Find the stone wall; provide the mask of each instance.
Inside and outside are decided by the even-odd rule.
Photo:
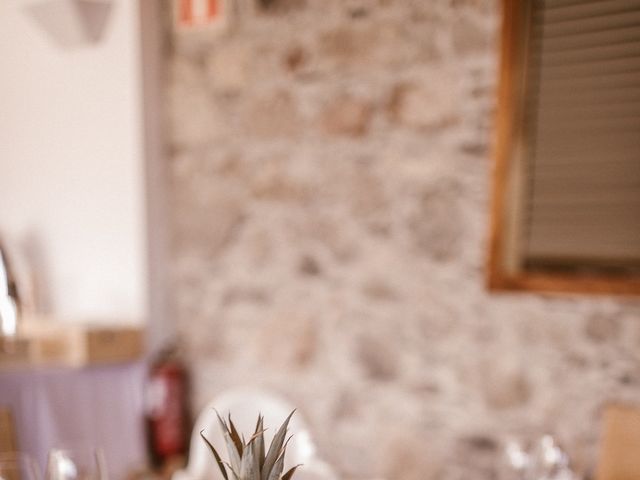
[[[499,11],[495,0],[271,0],[268,7],[249,8],[246,2],[227,33],[219,37],[170,33],[166,90],[173,245],[172,266],[177,321],[193,369],[196,409],[225,388],[249,384],[270,388],[290,398],[308,418],[323,454],[344,474],[359,477],[379,475],[392,480],[495,479],[500,465],[500,443],[509,435],[531,438],[548,431],[558,435],[582,471],[594,466],[600,407],[608,400],[640,399],[640,303],[609,298],[554,298],[530,294],[489,294],[484,288],[492,116],[495,104]]]

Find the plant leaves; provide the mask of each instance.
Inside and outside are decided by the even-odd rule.
[[[264,431],[263,424],[264,418],[260,414],[256,426],[256,432],[253,436],[258,435],[256,442],[256,452],[258,456],[259,464],[260,471],[262,471],[265,459],[265,452]]]
[[[229,463],[225,462],[223,462],[229,469],[231,472],[235,480],[240,480],[240,478],[238,474],[232,467]]]
[[[262,428],[261,425],[261,421],[262,417],[260,413],[259,412],[258,418],[256,424],[256,426],[254,430],[254,434],[259,432],[258,431]]]
[[[273,467],[267,479],[268,480],[279,480],[283,470],[284,464],[284,451],[278,458]]]
[[[255,441],[257,445],[258,440],[260,437],[267,429],[262,429],[264,430],[261,430],[252,435],[246,443],[247,444],[248,444]]]
[[[204,430],[200,430],[200,435],[207,445],[212,453],[223,476],[225,480],[228,480],[228,476],[224,465],[217,451],[209,441],[203,434]]]
[[[299,464],[291,468],[282,476],[281,480],[290,480],[293,475],[295,471],[298,467],[302,466],[302,464]]]
[[[255,428],[252,438],[256,438],[256,452],[258,456],[260,467],[261,469],[264,462],[264,431],[267,430],[263,428],[263,417],[259,413]]]
[[[260,464],[259,451],[257,450],[258,446],[256,442],[254,441],[253,440],[252,446],[254,454],[254,463],[253,468],[255,472],[254,480],[261,480],[261,468]]]
[[[242,460],[240,472],[240,476],[241,480],[259,480],[260,476],[259,468],[257,459],[254,448],[254,443],[248,443],[243,455]]]
[[[284,445],[283,445],[280,453],[283,454],[286,450],[287,446],[289,442],[293,437],[294,436],[293,434],[289,436],[284,443]]]
[[[295,411],[294,409],[280,427],[273,439],[266,455],[262,471],[261,480],[269,480],[271,471],[274,467],[282,448],[287,431],[287,428],[290,420]]]
[[[241,456],[236,447],[234,442],[231,437],[230,431],[224,421],[216,411],[217,416],[221,426],[229,456],[229,460],[232,467],[232,471],[238,472],[240,470],[241,460]]]
[[[230,435],[241,458],[243,454],[244,439],[241,439],[235,426],[232,421],[230,412],[228,418],[230,429]]]
[[[228,433],[230,433],[229,428],[226,423],[221,417],[218,411],[215,408],[213,409],[220,423],[223,434]]]
[[[258,416],[258,421],[260,425],[260,434],[257,441],[256,448],[258,452],[258,458],[260,461],[260,470],[262,473],[262,468],[264,465],[264,459],[265,455],[264,448],[264,430],[265,432],[264,423],[264,416]]]

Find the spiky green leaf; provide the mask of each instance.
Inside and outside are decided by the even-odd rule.
[[[239,472],[241,463],[241,455],[231,437],[230,429],[229,428],[216,410],[216,414],[220,424],[223,434],[229,457],[229,459],[232,469],[232,471]]]
[[[302,466],[302,464],[299,464],[289,469],[281,478],[281,480],[290,480],[294,473],[298,467]]]
[[[229,469],[231,472],[234,478],[234,480],[240,480],[239,474],[238,474],[228,462],[223,462]]]
[[[284,443],[281,449],[281,454],[285,454],[284,453],[286,450],[287,446],[289,442],[293,437],[294,436],[293,434],[289,436]]]
[[[260,474],[258,460],[254,448],[255,447],[253,442],[249,442],[246,447],[242,459],[241,467],[240,472],[240,476],[241,480],[260,480]]]
[[[284,451],[278,458],[272,468],[268,475],[267,480],[279,480],[283,470],[284,464]]]
[[[262,470],[261,480],[269,480],[269,476],[277,460],[280,455],[287,431],[288,425],[292,416],[296,412],[293,410],[283,423],[274,437],[267,452]]]
[[[256,439],[256,452],[258,456],[260,470],[262,470],[264,464],[265,458],[265,450],[264,433],[263,422],[264,418],[259,414],[254,435],[258,435]]]
[[[254,442],[257,444],[260,437],[267,429],[263,429],[258,432],[254,433],[249,439],[246,443],[247,444]]]
[[[235,426],[232,421],[230,412],[228,418],[230,435],[239,454],[242,458],[243,452],[244,439],[241,439]]]
[[[218,411],[214,408],[214,412],[215,412],[220,424],[221,429],[223,432],[223,434],[227,434],[230,433],[229,427],[228,426],[224,420],[223,420]]]
[[[216,450],[206,437],[204,436],[203,431],[205,430],[201,430],[200,435],[205,442],[212,453],[223,476],[225,480],[228,480],[228,476],[224,465],[221,458]]]

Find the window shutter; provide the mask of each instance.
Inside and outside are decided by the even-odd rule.
[[[525,263],[529,268],[577,265],[611,269],[640,266],[640,0],[534,0],[531,13],[529,53],[525,77],[526,101],[524,107],[524,155],[528,181],[525,193],[523,219],[525,225],[522,242]]]

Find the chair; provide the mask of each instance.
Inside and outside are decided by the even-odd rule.
[[[8,408],[0,407],[0,454],[10,452],[14,452],[18,450],[16,435],[12,413]]]
[[[603,423],[603,435],[600,448],[600,454],[596,476],[596,480],[640,480],[640,408],[636,407],[616,405],[611,405],[605,408]]]
[[[191,438],[188,464],[185,469],[176,471],[171,480],[222,480],[222,477],[209,450],[200,436],[200,431],[204,430],[204,434],[220,453],[221,457],[226,458],[226,449],[215,410],[225,419],[231,412],[233,421],[239,431],[247,437],[253,433],[257,416],[260,412],[265,418],[265,442],[267,447],[278,428],[293,409],[286,401],[265,392],[256,390],[233,390],[222,394],[211,402],[202,410],[195,423]],[[285,460],[285,471],[296,464],[304,464],[293,477],[297,480],[336,480],[337,478],[330,466],[319,458],[309,431],[300,413],[296,411],[289,425],[289,432],[294,435],[288,445]]]

